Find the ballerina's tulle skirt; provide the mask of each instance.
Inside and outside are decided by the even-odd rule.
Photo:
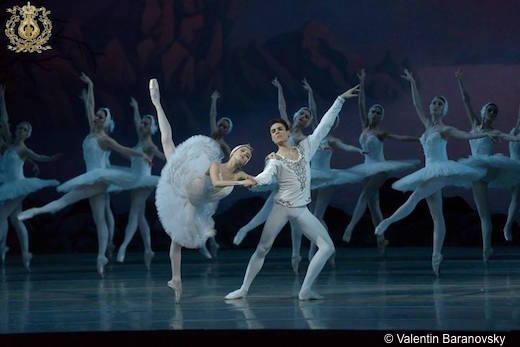
[[[200,187],[204,187],[203,182],[206,173],[212,162],[220,161],[222,154],[219,144],[214,140],[205,136],[197,135],[191,137],[179,145],[162,170],[155,194],[155,202],[159,218],[164,229],[173,241],[186,248],[200,248],[211,237],[215,235],[213,215],[217,209],[218,201],[209,201],[194,205],[192,201],[197,192],[193,192],[195,179]],[[198,193],[204,194],[204,190]]]
[[[413,168],[420,164],[420,160],[404,160],[400,161],[386,160],[385,161],[364,163],[355,166],[349,169],[350,172],[354,173],[363,177],[364,178],[372,176],[377,174],[384,173],[391,175],[401,171],[408,170]]]
[[[359,175],[354,173],[349,169],[326,169],[328,170],[312,169],[311,167],[311,190],[317,189],[321,189],[345,184],[351,184],[356,183],[362,181],[363,177]]]
[[[113,185],[124,189],[124,188],[132,186],[135,182],[135,176],[130,173],[123,170],[108,168],[101,168],[88,171],[85,173],[65,182],[56,188],[60,192],[67,192],[77,188],[94,185],[100,182],[107,184],[108,186]]]
[[[393,183],[392,187],[397,190],[402,191],[413,191],[420,185],[427,182],[436,189],[440,189],[443,187],[448,186],[471,187],[472,182],[482,179],[486,173],[485,169],[476,168],[453,161],[449,160],[443,160],[429,163],[423,168],[413,173],[408,175]]]
[[[37,191],[44,188],[56,186],[60,183],[56,180],[47,180],[36,178],[22,178],[22,179],[11,181],[5,182],[0,185],[0,201],[3,201],[17,198],[25,196],[29,194]]]
[[[459,160],[460,163],[473,167],[485,169],[487,175],[482,179],[487,182],[490,187],[497,188],[510,188],[520,184],[520,161],[515,160],[501,154],[488,155],[490,156],[485,155],[473,156]]]

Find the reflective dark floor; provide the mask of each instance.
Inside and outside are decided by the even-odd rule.
[[[392,248],[385,260],[379,257],[375,249],[340,248],[336,256],[336,270],[327,265],[315,284],[315,290],[326,297],[323,301],[299,302],[296,298],[303,276],[293,276],[290,264],[290,250],[274,249],[269,255],[246,300],[225,302],[224,295],[240,286],[251,250],[221,250],[217,261],[207,261],[196,251],[183,251],[182,271],[184,292],[182,304],[175,306],[173,293],[165,284],[171,277],[169,260],[166,253],[157,254],[150,272],[146,272],[140,253],[129,253],[125,264],[111,262],[104,279],[100,279],[95,271],[95,255],[83,254],[35,256],[30,275],[21,266],[19,257],[11,256],[1,269],[0,296],[0,333],[129,330],[186,329],[364,329],[477,330],[520,330],[520,250],[513,247],[495,249],[495,256],[487,267],[483,265],[478,248],[447,248],[440,280],[433,276],[430,263],[431,248]]]

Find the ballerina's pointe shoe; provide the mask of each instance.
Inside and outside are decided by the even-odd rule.
[[[107,245],[107,256],[110,260],[113,256],[114,252],[116,248],[116,246],[112,243],[111,243]]]
[[[248,291],[242,288],[239,289],[234,291],[227,294],[225,297],[226,300],[233,300],[245,298],[247,295]]]
[[[98,256],[97,259],[97,270],[100,276],[103,277],[104,277],[105,270],[105,266],[108,262],[108,259],[104,256]]]
[[[299,273],[299,266],[302,259],[301,256],[297,255],[299,256],[292,256],[291,258],[291,262],[292,268],[294,273],[297,274]]]
[[[24,221],[33,218],[36,210],[35,208],[31,208],[22,212],[17,215],[17,219],[20,221]]]
[[[345,242],[349,243],[351,238],[352,232],[352,230],[346,229],[343,235],[342,240]]]
[[[315,300],[319,300],[324,299],[324,297],[310,290],[301,290],[298,296],[299,301]]]
[[[208,250],[205,244],[203,246],[199,248],[199,252],[206,258],[208,259],[212,259],[212,255],[211,254]]]
[[[30,271],[30,263],[32,258],[32,254],[29,252],[24,252],[22,255],[22,259],[24,267],[29,273]]]
[[[433,271],[438,278],[440,274],[440,265],[443,259],[443,256],[439,254],[439,255],[432,256],[432,267]]]
[[[512,241],[512,231],[510,227],[505,227],[503,231],[505,240],[509,242]]]
[[[483,253],[483,262],[487,264],[494,252],[492,248],[487,248]]]
[[[217,243],[215,239],[210,239],[210,252],[213,258],[217,258],[219,249],[220,249],[220,245]]]
[[[154,258],[155,253],[153,251],[149,251],[144,253],[144,260],[145,266],[149,272],[150,269],[150,266],[153,258]]]
[[[385,255],[387,245],[389,244],[389,241],[382,236],[378,236],[377,239],[377,245],[380,255],[383,256]]]
[[[182,284],[181,279],[173,279],[167,282],[168,286],[173,290],[174,290],[175,298],[175,302],[176,304],[180,303],[182,295]]]
[[[246,237],[247,233],[242,229],[240,229],[235,236],[233,240],[233,244],[238,246],[243,240]]]
[[[121,247],[120,247],[117,254],[116,261],[120,263],[123,263],[125,260],[126,254],[125,250]]]
[[[9,251],[9,247],[5,246],[0,246],[0,256],[2,264],[6,263],[5,262],[6,253]]]

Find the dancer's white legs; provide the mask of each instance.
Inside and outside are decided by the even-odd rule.
[[[326,188],[317,190],[315,199],[315,203],[312,209],[314,216],[323,224],[324,228],[328,230],[327,226],[324,220],[324,215],[329,204],[335,191],[333,187]],[[311,241],[309,251],[308,257],[310,262],[316,251],[316,247],[315,243]],[[334,267],[334,259],[333,255],[330,259],[331,264],[330,265]]]
[[[18,215],[18,219],[22,221],[28,219],[32,218],[37,215],[45,213],[55,213],[70,205],[71,205],[81,200],[95,196],[99,194],[105,193],[107,188],[106,183],[100,182],[96,184],[89,186],[84,186],[73,190],[65,194],[60,198],[45,205],[41,207],[35,208],[31,208],[22,212]]]
[[[117,262],[123,262],[126,254],[126,250],[133,237],[134,236],[138,226],[139,226],[144,245],[145,252],[151,252],[150,239],[149,227],[145,217],[146,200],[151,193],[151,189],[136,189],[131,192],[131,201],[128,220],[125,232],[124,240],[118,251],[117,258]]]
[[[481,223],[481,227],[483,246],[483,258],[484,262],[487,262],[492,253],[491,243],[492,231],[492,225],[491,214],[488,202],[488,187],[486,183],[481,181],[473,182],[473,195],[474,199],[480,219]]]
[[[520,190],[520,184],[519,186],[514,187],[512,191],[511,201],[508,210],[508,214],[506,223],[503,230],[504,236],[507,241],[512,241],[512,226],[515,220],[518,213],[518,202]]]
[[[98,245],[97,268],[98,272],[102,277],[104,274],[104,266],[108,263],[108,259],[105,256],[109,238],[107,225],[106,222],[106,213],[105,209],[106,197],[104,193],[102,193],[89,198],[89,202],[91,207],[92,213],[93,218],[96,226],[98,239]]]
[[[28,233],[26,227],[23,222],[19,221],[17,217],[16,218],[17,214],[21,212],[22,206],[22,200],[15,208],[13,212],[9,217],[11,224],[16,230],[19,242],[22,255],[22,261],[24,266],[27,271],[30,271],[30,262],[32,258],[32,254],[29,251],[29,240]]]
[[[105,210],[105,214],[107,226],[108,231],[109,235],[107,250],[108,257],[110,257],[111,258],[113,253],[115,249],[115,246],[113,241],[115,228],[115,222],[113,214],[111,207],[111,199],[110,194],[107,193],[106,195]]]
[[[375,232],[376,235],[383,235],[387,228],[392,224],[407,217],[411,213],[412,213],[418,203],[422,200],[436,192],[442,190],[443,184],[437,181],[432,180],[423,183],[418,186],[412,193],[406,202],[400,207],[389,217],[381,221],[381,223],[376,227]]]
[[[8,218],[21,204],[25,196],[21,197],[4,201],[0,205],[0,256],[2,260],[2,264],[5,260],[5,255],[9,249],[6,244],[7,235],[8,229]]]
[[[379,195],[378,193],[380,188],[388,178],[387,173],[380,173],[364,180],[363,187],[353,212],[352,217],[344,232],[343,239],[344,241],[349,242],[353,231],[355,227],[363,216],[367,207],[376,207],[373,205],[378,205],[374,212],[382,215],[379,208]],[[373,226],[377,226],[382,219],[379,219],[372,214],[372,209],[370,209],[372,221],[379,220]]]
[[[299,294],[299,298],[303,300],[311,299],[320,297],[311,291],[311,286],[327,260],[334,253],[334,246],[327,232],[318,219],[312,215],[306,207],[292,208],[281,206],[276,206],[269,215],[264,227],[261,238],[256,250],[250,259],[241,288],[227,295],[225,299],[238,299],[246,296],[252,282],[262,267],[266,256],[270,250],[274,241],[281,230],[288,220],[292,220],[296,228],[302,231],[311,241],[315,242],[318,247],[318,251],[312,259]]]
[[[432,263],[432,267],[434,272],[438,277],[440,264],[442,260],[442,255],[441,253],[445,237],[446,229],[444,217],[443,212],[442,195],[441,191],[439,191],[434,193],[428,197],[426,199],[433,222],[434,226],[433,235],[433,244]]]
[[[272,192],[267,199],[261,209],[246,225],[239,229],[233,241],[234,245],[239,245],[246,236],[247,236],[248,232],[252,230],[260,225],[266,221],[274,205],[274,196],[275,192]]]
[[[174,290],[175,294],[175,299],[176,303],[179,303],[182,295],[181,270],[181,246],[173,241],[172,240],[170,247],[170,252],[169,252],[171,264],[172,275],[172,279],[168,282],[168,286]]]

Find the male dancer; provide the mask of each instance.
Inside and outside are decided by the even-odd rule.
[[[275,205],[272,209],[264,226],[259,244],[248,265],[243,283],[241,288],[228,294],[225,299],[237,299],[245,297],[253,280],[262,267],[265,258],[280,231],[289,220],[310,240],[317,245],[318,250],[310,262],[308,270],[298,296],[300,300],[321,299],[321,296],[311,291],[311,287],[327,260],[334,252],[334,245],[327,231],[318,219],[308,210],[307,205],[311,202],[310,193],[310,161],[321,142],[329,132],[346,99],[356,97],[360,86],[356,86],[342,94],[338,97],[332,106],[323,117],[313,133],[303,140],[295,147],[291,147],[289,143],[289,127],[283,119],[275,119],[270,122],[270,132],[272,141],[278,146],[278,151],[267,156],[265,170],[255,177],[256,184],[264,185],[269,184],[276,178],[278,182],[278,190],[274,196]]]

